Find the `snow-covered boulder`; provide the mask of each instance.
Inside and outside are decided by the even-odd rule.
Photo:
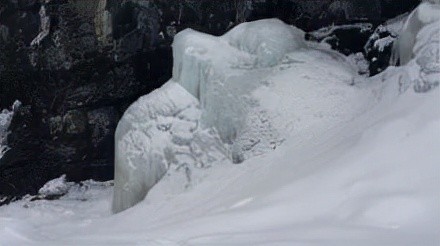
[[[6,144],[6,139],[8,134],[8,130],[10,123],[11,123],[14,112],[21,106],[21,102],[19,101],[15,101],[12,107],[12,110],[5,109],[1,111],[0,112],[0,159],[1,159],[3,155],[9,148]]]

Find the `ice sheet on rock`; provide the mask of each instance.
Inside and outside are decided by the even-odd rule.
[[[411,14],[406,24],[404,33],[398,39],[398,41],[393,48],[397,49],[394,54],[396,59],[401,59],[401,65],[406,65],[398,69],[401,74],[401,84],[405,85],[406,89],[412,86],[416,92],[425,92],[429,91],[440,84],[440,4],[433,5],[428,3],[423,3]]]
[[[261,119],[267,118],[264,112],[259,109],[259,102],[251,97],[251,92],[266,83],[264,77],[273,72],[272,68],[280,63],[286,54],[306,47],[303,31],[275,19],[270,19],[241,24],[223,36],[217,37],[201,33],[188,29],[176,35],[173,45],[174,62],[173,79],[181,85],[199,100],[202,109],[201,124],[208,127],[214,127],[224,142],[232,144],[232,159],[236,162],[240,162],[244,156],[242,150],[261,154],[273,148],[283,140],[269,122]]]
[[[313,67],[314,73],[322,78],[322,83],[332,77],[342,87],[349,88],[353,77],[357,76],[356,68],[349,63],[347,57],[326,49],[319,51],[306,45],[303,32],[278,20],[271,19],[241,24],[223,36],[217,37],[187,29],[176,35],[173,44],[174,65],[173,70],[173,81],[169,81],[165,86],[142,98],[128,109],[118,127],[116,134],[116,160],[115,195],[113,207],[115,212],[128,208],[142,200],[150,189],[163,177],[171,165],[181,172],[182,185],[188,186],[195,172],[193,167],[206,167],[216,160],[228,158],[235,163],[239,163],[249,158],[269,152],[278,147],[288,135],[293,133],[290,123],[280,124],[274,121],[283,110],[299,107],[289,93],[267,93],[267,97],[254,94],[261,88],[275,87],[271,91],[280,89],[291,93],[307,85],[310,81],[302,79],[300,70],[310,66],[317,60],[325,61],[318,67]],[[273,79],[280,73],[287,74],[281,82]],[[274,105],[270,102],[280,99],[284,105]],[[208,134],[200,129],[215,129],[214,133]],[[222,147],[222,142],[229,144],[228,152]],[[312,104],[315,102],[303,99],[304,104]],[[347,103],[343,108],[356,108]],[[317,114],[316,119],[323,118]],[[321,95],[331,98],[335,96]]]
[[[199,119],[200,111],[198,101],[177,83],[169,81],[159,89],[141,98],[128,109],[119,123],[116,133],[115,168],[115,185],[113,201],[113,211],[118,212],[130,207],[142,200],[148,192],[165,174],[169,168],[174,167],[187,173],[189,169],[206,167],[214,162],[226,158],[226,151],[223,145],[214,132],[207,133],[199,127]],[[188,185],[182,182],[181,186]],[[191,179],[189,174],[187,182]]]

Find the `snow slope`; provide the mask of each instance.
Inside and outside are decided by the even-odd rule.
[[[207,171],[205,181],[185,192],[176,194],[167,191],[171,181],[166,179],[153,189],[145,201],[131,209],[110,217],[109,206],[111,189],[107,188],[90,197],[86,202],[67,198],[57,201],[18,202],[0,208],[0,245],[106,245],[110,244],[167,245],[236,245],[240,244],[257,245],[438,245],[440,238],[440,198],[438,190],[440,180],[438,147],[440,143],[440,91],[436,89],[427,94],[418,94],[410,90],[396,98],[397,83],[380,84],[375,86],[382,101],[372,110],[348,124],[344,124],[303,142],[293,137],[271,154],[253,158],[240,165],[216,166]]]
[[[182,180],[176,180],[172,172],[155,185],[144,201],[129,209],[115,215],[109,214],[112,188],[90,186],[84,199],[76,199],[78,191],[73,191],[58,201],[34,201],[22,200],[0,208],[0,245],[245,245],[440,245],[440,155],[438,151],[440,144],[440,89],[432,83],[440,78],[440,71],[434,70],[438,64],[438,41],[435,37],[440,25],[425,25],[416,39],[414,58],[404,67],[392,67],[372,78],[361,77],[336,54],[323,48],[292,51],[283,62],[265,69],[271,79],[251,92],[252,97],[258,99],[276,129],[289,129],[282,145],[272,151],[247,159],[239,165],[232,165],[229,159],[199,173],[197,184],[184,189],[180,187]],[[419,94],[419,81],[424,81],[433,86]]]

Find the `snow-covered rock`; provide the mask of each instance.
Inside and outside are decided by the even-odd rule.
[[[62,175],[61,177],[48,181],[41,189],[40,187],[38,194],[44,197],[48,198],[52,198],[59,197],[64,195],[68,192],[70,187],[72,184],[66,181],[66,175]]]
[[[392,50],[393,45],[398,36],[400,35],[410,13],[406,13],[389,20],[382,24],[377,27],[374,32],[369,38],[364,47],[364,52],[366,57],[369,62],[369,67],[370,75],[373,76],[385,70],[390,65],[390,61]]]

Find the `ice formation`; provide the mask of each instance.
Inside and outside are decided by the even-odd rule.
[[[260,155],[277,148],[289,136],[307,139],[325,133],[328,129],[346,122],[368,110],[373,92],[352,87],[356,82],[358,69],[351,59],[317,44],[306,43],[303,38],[303,32],[278,20],[271,19],[241,24],[223,36],[217,37],[187,29],[176,35],[173,47],[174,62],[173,78],[161,88],[142,98],[130,107],[119,124],[116,135],[115,191],[113,205],[113,212],[122,211],[143,200],[148,192],[171,168],[183,177],[181,186],[190,186],[197,168],[206,167],[220,160],[228,159],[235,164],[255,156]],[[417,34],[411,48],[413,52],[409,58],[402,57],[411,60],[411,65],[398,70],[400,90],[404,91],[412,84],[416,91],[427,91],[438,84],[439,65],[438,46],[438,22],[424,8],[431,3],[424,3],[410,16],[406,26],[412,25],[410,20],[416,16],[421,26],[417,28]],[[310,128],[314,129],[313,136],[300,135]],[[331,85],[330,92],[323,90],[327,85]],[[399,39],[404,40],[406,35],[402,34]],[[385,78],[391,73],[384,73]],[[311,90],[312,86],[319,89]]]
[[[148,192],[167,172],[170,167],[179,167],[186,162],[182,170],[188,182],[192,179],[191,175],[201,162],[211,164],[218,160],[227,159],[235,163],[239,163],[253,156],[261,155],[278,147],[284,140],[287,135],[296,133],[319,122],[336,122],[330,108],[325,107],[336,101],[341,101],[341,111],[336,113],[343,119],[359,108],[355,105],[344,104],[338,91],[348,88],[357,69],[350,65],[346,57],[335,52],[317,47],[310,47],[303,39],[304,34],[301,30],[274,19],[241,24],[220,38],[187,29],[176,35],[173,47],[174,63],[173,78],[161,88],[142,98],[130,107],[119,124],[116,134],[115,192],[112,211],[118,212],[132,206],[142,200]],[[345,81],[336,86],[332,95],[316,92],[305,100],[322,100],[324,112],[320,109],[309,108],[305,105],[297,105],[293,97],[303,97],[302,93],[312,79],[296,72],[302,69],[323,77],[321,83],[336,81]],[[198,154],[193,153],[194,149],[211,148]],[[175,158],[184,148],[185,158]],[[309,119],[308,123],[301,122],[302,119]],[[192,116],[184,116],[188,111]]]
[[[422,30],[423,29],[430,25],[434,28],[440,25],[440,5],[439,1],[436,0],[432,1],[426,1],[418,6],[418,8],[410,14],[402,30],[400,35],[395,43],[393,47],[393,52],[391,60],[391,64],[395,65],[400,62],[401,65],[405,65],[412,60],[417,52],[415,44],[423,35],[419,35]],[[428,38],[439,39],[439,33],[437,30],[436,32],[432,32],[432,36]]]
[[[169,168],[181,170],[187,182],[191,182],[191,169],[196,168],[204,168],[227,157],[226,150],[214,131],[201,129],[199,124],[200,110],[198,101],[183,88],[173,81],[169,81],[159,89],[141,98],[128,109],[119,123],[116,132],[115,169],[115,183],[113,203],[113,211],[118,212],[128,208],[141,201],[152,187],[165,175]]]

